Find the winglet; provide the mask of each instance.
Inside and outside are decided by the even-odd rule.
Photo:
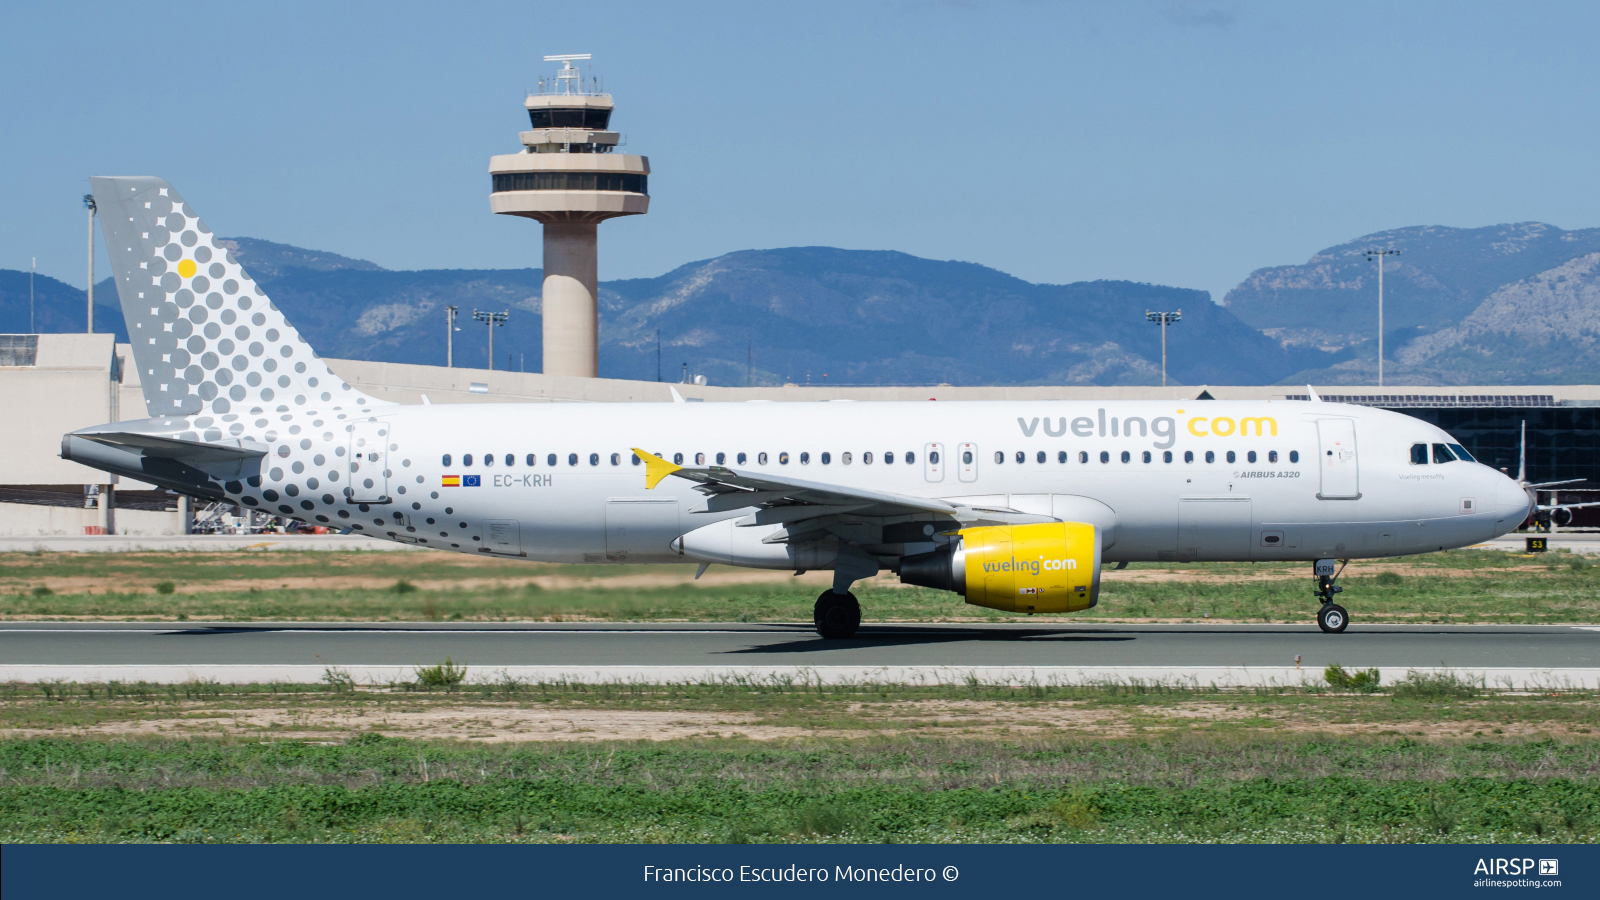
[[[1307,389],[1309,397],[1312,402],[1323,402],[1317,393],[1312,385],[1308,384]]]
[[[653,489],[665,478],[682,469],[681,465],[676,465],[638,448],[632,448],[633,452],[646,464],[646,489]]]
[[[684,403],[687,401],[676,391],[675,387],[669,386],[669,390],[671,393],[672,399],[674,403]]]

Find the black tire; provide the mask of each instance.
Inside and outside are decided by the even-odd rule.
[[[1323,632],[1332,634],[1343,633],[1349,624],[1349,614],[1343,607],[1333,603],[1327,603],[1322,606],[1317,615],[1318,624]]]
[[[814,608],[814,624],[820,636],[829,639],[844,639],[852,637],[858,629],[861,619],[860,607],[856,597],[850,593],[841,595],[829,590],[819,596]]]

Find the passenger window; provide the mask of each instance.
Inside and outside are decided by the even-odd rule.
[[[1257,462],[1257,451],[1248,451],[1247,456],[1247,460],[1249,463],[1253,463]]]
[[[452,458],[451,454],[444,454],[442,458],[442,466],[447,468],[452,465]]]
[[[673,460],[674,464],[681,465],[683,464],[684,458],[683,453],[674,453]]]
[[[1036,457],[1036,462],[1042,464],[1047,461],[1047,456],[1045,452],[1041,450],[1037,452]]]
[[[632,457],[632,465],[639,465],[643,462],[638,455],[639,454],[635,453],[631,455]]]
[[[620,453],[612,453],[610,456],[610,464],[614,466],[620,465]]]
[[[506,466],[510,467],[515,465],[515,455],[509,453],[505,455],[505,459],[504,461]]]
[[[1131,455],[1129,451],[1121,451],[1120,456],[1121,462],[1126,463],[1131,462]]]
[[[1445,444],[1435,442],[1432,446],[1432,455],[1434,463],[1439,464],[1454,461],[1449,449]]]
[[[483,465],[486,467],[492,467],[495,462],[495,458],[493,454],[485,454],[483,458]]]
[[[808,465],[810,461],[810,456],[809,452],[802,452],[799,456],[799,460],[802,465]]]
[[[557,455],[553,453],[547,454],[547,465],[552,466],[552,467],[557,465]]]
[[[963,451],[962,458],[963,464],[968,465],[973,464],[973,454],[969,451]],[[846,458],[848,458],[848,454],[846,454]]]
[[[1143,451],[1142,456],[1142,461],[1145,463],[1152,463],[1152,455],[1150,451]]]
[[[1193,451],[1184,451],[1184,463],[1194,463],[1194,455]]]
[[[994,454],[994,462],[997,464],[1003,464],[1005,460],[1004,451],[996,451]]]
[[[598,466],[600,461],[599,454],[597,453],[591,453],[589,456],[589,464],[592,466]]]
[[[884,464],[891,465],[895,462],[895,454],[892,452],[885,452],[883,456],[884,458]]]
[[[1428,444],[1418,443],[1412,445],[1410,451],[1410,462],[1414,465],[1423,465],[1428,464]]]
[[[827,452],[820,453],[820,461],[823,465],[827,465],[831,464],[831,453]]]
[[[525,464],[531,467],[535,466],[537,463],[537,455],[530,453],[526,455]]]
[[[724,465],[726,461],[726,454],[723,452],[718,452],[715,457],[717,465]]]
[[[747,454],[743,452],[737,453],[736,460],[737,464],[742,465],[746,464],[747,460]]]
[[[789,454],[786,452],[780,452],[778,459],[779,465],[787,465],[789,462]]]
[[[1110,455],[1108,451],[1101,451],[1099,455],[1100,461],[1102,464],[1109,463],[1110,459]]]
[[[1215,455],[1214,451],[1205,451],[1205,462],[1210,464],[1215,462]]]
[[[1089,462],[1089,455],[1087,451],[1079,451],[1079,460],[1080,464],[1085,464]]]
[[[706,459],[705,455],[702,451],[701,453],[696,453],[695,458],[695,465],[704,465]]]
[[[462,465],[465,467],[471,467],[473,463],[473,456],[470,454],[464,454],[462,458]]]
[[[1173,453],[1170,451],[1163,451],[1163,463],[1169,463],[1173,462]]]
[[[1058,451],[1058,464],[1064,464],[1068,462],[1068,455],[1067,451]]]
[[[1299,456],[1298,451],[1290,451],[1289,456],[1289,461],[1292,463],[1299,463]]]
[[[568,457],[568,462],[569,466],[574,466],[578,465],[578,454],[574,453],[570,453]]]
[[[1236,462],[1236,455],[1234,451],[1226,451],[1226,460],[1229,464]]]
[[[1268,452],[1268,459],[1269,463],[1277,463],[1279,459],[1278,451],[1274,450]]]
[[[871,465],[873,462],[873,453],[869,451],[862,454],[862,461],[864,465]]]
[[[904,456],[906,465],[910,465],[915,463],[915,456],[914,452],[907,451]]]
[[[758,464],[763,466],[767,465],[768,459],[768,455],[765,451],[758,454],[757,459]]]

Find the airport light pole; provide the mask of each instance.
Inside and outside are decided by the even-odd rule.
[[[447,329],[447,357],[446,368],[453,367],[453,335],[458,329],[455,324],[458,311],[458,306],[451,305],[446,307]]]
[[[497,326],[503,326],[509,317],[509,311],[495,312],[484,312],[474,309],[473,316],[475,320],[485,322],[488,328],[488,370],[493,372],[493,329]]]
[[[1378,265],[1378,323],[1379,327],[1378,344],[1378,386],[1384,386],[1384,335],[1383,290],[1384,258],[1391,255],[1396,256],[1400,255],[1401,251],[1397,249],[1385,249],[1383,250],[1367,250],[1364,255],[1369,259],[1376,260]]]
[[[92,194],[84,194],[83,203],[88,213],[88,259],[87,268],[88,276],[87,299],[87,320],[86,333],[94,333],[94,299],[95,277],[94,267],[95,259],[95,219],[97,212],[97,207]]]
[[[1160,311],[1154,312],[1147,310],[1146,315],[1147,321],[1158,322],[1161,326],[1162,364],[1162,387],[1167,386],[1167,326],[1181,320],[1181,310],[1169,312]]]

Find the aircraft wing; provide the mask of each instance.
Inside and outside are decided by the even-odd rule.
[[[826,515],[845,514],[874,517],[932,515],[960,519],[967,508],[940,500],[829,484],[764,473],[749,472],[719,466],[687,467],[672,463],[634,447],[634,451],[646,465],[646,487],[652,489],[667,477],[677,477],[696,482],[696,490],[709,496],[702,512],[716,512],[755,507],[762,507],[745,525],[789,523]]]

